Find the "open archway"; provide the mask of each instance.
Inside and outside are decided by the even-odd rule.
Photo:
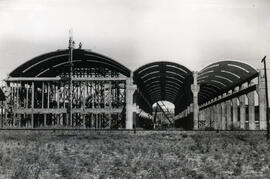
[[[134,81],[137,86],[139,91],[143,92],[145,99],[150,103],[151,107],[155,102],[160,101],[169,101],[175,105],[175,114],[179,113],[187,107],[192,101],[192,96],[190,86],[193,80],[192,73],[189,69],[179,64],[171,62],[163,61],[155,62],[147,64],[141,67],[134,71]]]
[[[153,111],[152,115],[153,117],[154,129],[163,129],[171,127],[175,127],[174,114],[175,109],[175,105],[172,103],[168,101],[159,101],[153,104]]]

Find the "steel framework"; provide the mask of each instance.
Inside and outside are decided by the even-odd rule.
[[[234,128],[253,130],[257,129],[266,130],[267,112],[265,89],[265,77],[262,72],[255,69],[250,65],[237,61],[220,61],[207,66],[199,72],[191,72],[188,68],[176,63],[165,61],[154,62],[142,66],[133,72],[119,63],[103,55],[84,49],[74,49],[74,42],[70,37],[68,49],[59,50],[41,55],[30,60],[14,69],[5,80],[6,84],[2,86],[3,93],[0,93],[0,106],[1,128],[71,128],[116,129],[121,128],[132,129],[137,127],[152,128],[155,120],[152,106],[155,102],[166,100],[172,102],[175,106],[174,124],[184,124],[187,128],[195,130],[202,129],[209,127],[220,130],[230,130]],[[257,93],[258,106],[254,106]]]
[[[125,128],[126,122],[127,88],[127,84],[130,84],[130,70],[110,58],[101,55],[88,50],[74,49],[72,39],[70,39],[69,50],[60,50],[39,56],[23,64],[10,73],[9,77],[5,80],[6,84],[3,88],[6,98],[2,103],[1,108],[1,128],[7,128],[11,127],[14,128],[67,128],[71,127],[86,128]]]

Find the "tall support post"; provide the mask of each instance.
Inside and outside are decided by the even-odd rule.
[[[98,114],[94,114],[95,118],[95,128],[98,129]]]
[[[232,110],[231,112],[232,107],[231,104],[232,104],[231,100],[227,100],[229,101],[226,101],[226,125],[227,123],[226,128],[227,130],[231,130],[232,128],[232,121],[231,116]]]
[[[60,108],[60,90],[56,84],[55,88],[56,98],[57,106],[57,110],[61,109]],[[56,123],[55,121],[56,125],[61,125],[61,120],[60,122],[61,118],[61,114],[59,113],[57,114],[56,115]]]
[[[112,109],[113,96],[112,93],[112,81],[110,81],[109,84],[109,97],[108,101],[109,105],[109,109]]]
[[[214,106],[210,106],[208,109],[209,113],[208,111],[209,121],[209,127],[212,128],[213,127],[212,124],[212,107]]]
[[[198,117],[199,115],[198,122],[200,125],[200,122],[204,121],[204,110],[200,110],[202,111],[199,111],[199,114]],[[198,128],[205,127],[203,126],[197,125],[200,127]]]
[[[219,130],[221,129],[222,119],[222,108],[220,103],[216,105],[216,122],[217,120],[216,125],[216,129]]]
[[[245,99],[245,95],[243,95],[239,97],[240,107],[239,105],[240,109],[240,129],[245,129],[246,116],[246,112]]]
[[[210,109],[210,127],[214,128],[214,130],[216,125],[215,124],[215,109],[216,111],[215,106],[211,106]]]
[[[44,97],[44,93],[45,89],[44,80],[42,83],[42,101],[41,108],[44,109],[44,104],[45,102]],[[44,123],[46,116],[46,114],[43,114],[43,121],[44,119],[43,124],[44,122],[43,126],[45,126],[45,123]]]
[[[204,121],[204,125],[205,123],[204,128],[204,130],[207,126],[207,118],[208,120],[207,115],[207,109],[204,109],[202,114],[203,116],[202,117]]]
[[[267,138],[269,141],[270,137],[270,129],[269,114],[269,105],[268,90],[268,84],[266,66],[266,57],[265,55],[261,62],[265,63],[264,64],[264,71],[265,81],[265,85],[266,101],[266,119],[267,121],[266,120],[267,126]]]
[[[255,130],[255,92],[253,91],[247,94],[248,100],[248,112],[249,126],[249,130]]]
[[[223,102],[221,104],[221,130],[226,130],[226,104],[227,103]]]
[[[42,83],[42,102],[41,107],[43,110],[44,106],[44,80]]]
[[[18,110],[20,107],[20,102],[19,99],[20,101],[19,94],[20,87],[19,83],[16,83],[16,109]],[[20,115],[16,112],[15,113],[15,117],[13,121],[13,127],[16,127],[16,122],[18,119],[19,126],[20,128],[20,120],[18,116]]]
[[[205,117],[206,127],[210,127],[210,119],[211,121],[210,116],[210,108],[206,108],[205,111]]]
[[[18,122],[19,127],[21,128],[22,127],[21,124],[21,119],[22,121],[21,116],[21,114],[17,114]],[[22,102],[23,104],[23,101],[19,101],[20,99],[19,94],[18,94],[19,108],[22,108],[23,107]],[[23,90],[22,84],[20,82],[20,85],[19,92]]]
[[[69,61],[70,65],[69,82],[69,106],[68,110],[70,126],[72,125],[73,120],[72,116],[73,116],[72,114],[72,110],[73,106],[72,108],[73,98],[73,84],[72,80],[73,74],[73,52],[75,41],[74,43],[72,33],[70,30],[69,46]]]
[[[32,82],[32,88],[31,93],[32,91],[31,98],[31,109],[32,107],[31,116],[31,128],[35,127],[34,126],[34,93],[35,95],[34,91],[35,89],[34,82]]]
[[[57,108],[59,111],[60,107],[60,87],[59,89],[56,85],[55,87],[56,95]]]
[[[137,86],[133,84],[133,75],[131,75],[126,81],[126,125],[126,129],[133,129],[133,121],[136,115],[136,104],[133,104],[134,100],[133,99],[133,95],[135,91],[137,88]]]
[[[95,128],[95,117],[93,113],[90,113],[91,119],[91,128]]]
[[[47,107],[49,110],[50,106],[50,82],[47,82]]]
[[[13,98],[14,96],[13,100],[14,98],[14,107],[13,105],[14,109],[17,109],[17,102],[16,95],[17,87],[17,83],[14,83],[14,89],[13,87],[14,91],[13,90],[14,93]],[[13,111],[13,115],[11,125],[12,129],[14,127],[16,116],[16,111]]]
[[[267,107],[266,90],[265,86],[266,86],[265,82],[266,83],[264,72],[261,70],[259,70],[258,84],[257,89],[258,96],[259,100],[259,118],[260,130],[266,130],[267,128],[267,115],[266,117],[267,111]]]
[[[200,88],[197,82],[198,74],[197,70],[196,72],[195,70],[193,73],[193,84],[191,86],[191,90],[193,94],[193,130],[198,130],[198,124],[199,114],[198,97],[199,90]]]
[[[218,116],[217,118],[218,114],[218,107],[219,106],[215,105],[213,107],[213,126],[216,131],[218,128]]]
[[[14,90],[14,85],[12,82],[11,91],[11,96],[12,108],[16,109],[15,108],[15,104],[14,93],[15,88]],[[13,127],[12,126],[13,121],[12,123],[14,116],[14,109],[11,113],[9,122],[8,123],[9,128]]]
[[[109,109],[112,109],[113,96],[112,93],[112,81],[110,81],[109,84],[109,97],[108,101],[109,105]],[[110,113],[109,116],[109,128],[113,127],[112,126],[112,113]]]
[[[82,94],[83,94],[82,99],[82,107],[83,111],[85,111],[86,105],[85,103],[86,99],[86,92],[87,94],[86,88],[86,84],[84,83],[82,83],[83,87],[82,91],[83,89]],[[81,114],[83,115],[83,128],[86,128],[86,119],[85,118],[86,114],[85,113]]]
[[[110,112],[108,115],[109,122],[108,120],[108,127],[110,130],[111,127],[112,117]]]
[[[27,83],[26,90],[26,108],[29,108],[29,85]]]
[[[238,128],[239,127],[238,116],[238,106],[237,101],[238,99],[237,98],[233,98],[232,101],[232,106],[233,110],[232,108],[233,118],[233,129]]]

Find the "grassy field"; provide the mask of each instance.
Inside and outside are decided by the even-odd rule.
[[[75,179],[86,178],[151,178],[155,179],[160,178],[195,178],[199,179],[206,178],[270,178],[270,145],[265,139],[265,134],[258,132],[232,132],[186,132],[171,131],[165,132],[144,132],[140,131],[135,134],[131,132],[102,132],[84,131],[80,133],[75,131],[63,132],[65,131],[45,131],[41,132],[33,131],[0,131],[0,178],[23,178],[27,179],[36,178],[70,178]]]

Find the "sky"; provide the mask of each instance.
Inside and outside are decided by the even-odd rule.
[[[239,60],[250,64],[256,68],[263,68],[261,60],[265,55],[269,57],[266,65],[270,65],[270,0],[264,0],[147,0],[22,0],[0,0],[0,79],[6,78],[8,74],[19,65],[38,55],[59,49],[68,48],[69,29],[72,29],[74,38],[76,43],[82,42],[83,47],[112,58],[133,70],[147,63],[164,60],[176,62],[189,68],[197,71],[214,62],[227,59]]]

